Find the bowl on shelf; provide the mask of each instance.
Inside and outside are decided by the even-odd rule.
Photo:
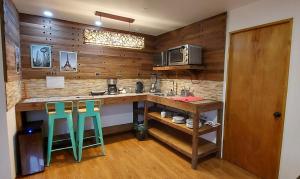
[[[186,122],[186,127],[191,128],[192,130],[193,126],[193,119],[187,119]],[[199,128],[202,127],[202,124],[200,120],[199,123]]]
[[[185,123],[185,118],[181,116],[173,116],[172,121],[173,122],[178,124],[182,124]]]

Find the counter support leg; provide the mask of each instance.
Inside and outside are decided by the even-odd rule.
[[[16,123],[17,131],[21,131],[23,126],[22,116],[22,112],[18,111],[16,111]]]
[[[199,115],[199,111],[197,110],[198,111],[194,114],[193,119],[193,128],[192,149],[192,168],[195,169],[197,168],[198,160],[198,144],[199,138],[198,134],[199,128],[199,121],[200,117]]]
[[[148,128],[148,122],[147,118],[148,110],[148,105],[147,101],[144,101],[144,125],[147,130]]]
[[[221,154],[222,150],[221,152],[222,142],[222,134],[223,118],[223,109],[218,109],[217,114],[218,112],[217,117],[217,122],[221,124],[221,127],[220,125],[217,131],[216,138],[216,145],[217,145],[219,150],[217,154],[217,157],[220,158],[221,158]]]

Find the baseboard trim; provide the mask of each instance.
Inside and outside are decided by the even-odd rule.
[[[133,125],[132,123],[128,123],[128,124],[117,125],[115,126],[104,127],[103,129],[103,133],[104,135],[108,135],[120,133],[131,131],[133,130]]]

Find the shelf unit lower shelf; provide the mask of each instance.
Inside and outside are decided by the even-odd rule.
[[[169,117],[163,118],[161,117],[160,113],[156,112],[151,112],[147,114],[147,118],[155,120],[166,125],[181,131],[190,135],[193,135],[193,129],[191,129],[185,126],[185,124],[177,124],[172,122],[172,118],[167,118]],[[212,132],[217,131],[219,129],[219,125],[218,127],[213,127],[206,125],[201,127],[200,127],[198,131],[198,134],[201,135]]]
[[[152,127],[148,129],[148,133],[153,137],[162,142],[166,144],[172,148],[185,155],[188,157],[192,158],[192,145],[191,141],[180,137],[180,136],[166,130],[157,128],[156,127]],[[198,149],[198,157],[200,158],[219,151],[219,149],[216,144],[213,143],[201,138],[199,138]]]

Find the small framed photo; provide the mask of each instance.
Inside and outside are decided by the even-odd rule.
[[[47,45],[31,45],[31,64],[32,68],[51,68],[51,46]]]
[[[16,69],[16,73],[19,74],[20,73],[21,65],[20,49],[18,46],[17,46],[15,46],[15,55]]]
[[[64,51],[60,51],[60,71],[63,72],[77,72],[77,52]]]

